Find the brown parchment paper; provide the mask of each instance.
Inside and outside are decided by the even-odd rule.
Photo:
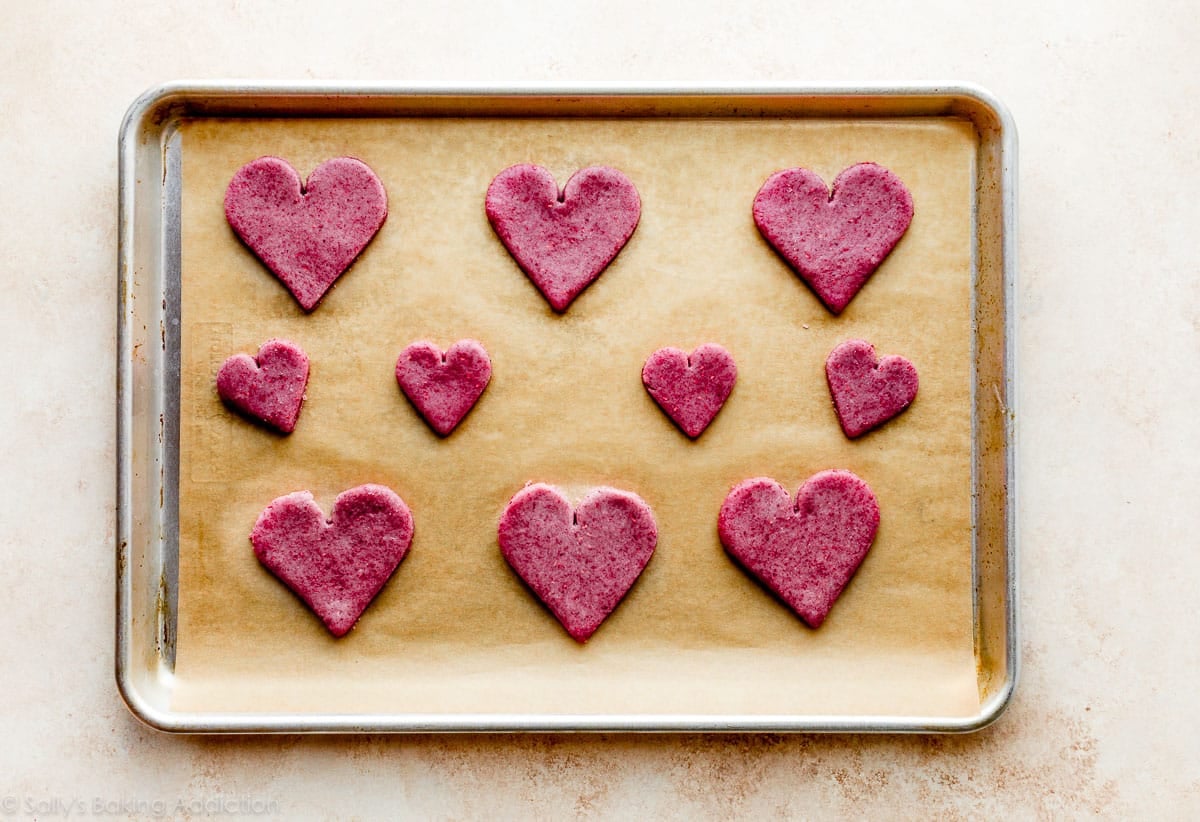
[[[975,136],[969,123],[952,119],[831,121],[742,119],[566,119],[204,120],[184,123],[179,605],[174,709],[192,711],[841,714],[967,716],[980,708],[973,640],[971,554],[971,247]],[[601,483],[634,491],[652,507],[660,530],[657,552],[625,601],[585,646],[573,642],[501,559],[495,526],[506,501],[529,480],[555,483],[575,498]],[[717,541],[716,516],[726,492],[744,478],[767,475],[794,491],[805,478],[831,466],[849,469],[870,482],[883,516],[874,548],[821,629],[811,630],[736,567]],[[390,214],[379,235],[311,315],[305,315],[278,281],[238,242],[222,216],[224,188],[239,166],[266,153],[285,157],[305,176],[329,156],[352,155],[369,163],[387,186]],[[310,489],[327,512],[338,492],[369,481],[393,487],[414,511],[415,535],[410,554],[349,636],[335,641],[299,600],[256,562],[247,537],[260,511],[279,494]],[[830,180],[845,166],[866,159],[887,165],[911,187],[917,212],[907,235],[841,317],[833,317],[762,240],[751,219],[751,201],[765,177],[778,169],[803,164]],[[644,204],[640,226],[614,264],[561,316],[554,313],[498,242],[484,216],[483,196],[493,175],[517,161],[543,164],[563,183],[574,170],[592,164],[614,164],[636,183]],[[493,358],[494,378],[476,408],[451,437],[436,438],[400,394],[392,373],[399,350],[418,338],[446,345],[464,336],[481,339]],[[856,442],[841,435],[824,379],[823,360],[835,344],[853,336],[912,359],[921,373],[920,395],[906,414]],[[303,345],[313,361],[307,399],[294,435],[277,436],[226,411],[215,393],[214,376],[223,359],[278,335]],[[639,382],[644,358],[664,344],[690,349],[709,340],[726,346],[736,358],[740,377],[727,405],[701,439],[691,442],[661,413]]]

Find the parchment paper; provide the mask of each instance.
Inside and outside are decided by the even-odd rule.
[[[970,365],[971,243],[975,134],[962,120],[747,120],[203,120],[184,124],[180,550],[175,710],[214,711],[854,714],[966,716],[979,710],[972,613]],[[652,506],[660,531],[658,549],[631,594],[585,646],[574,643],[501,559],[496,522],[508,499],[529,480],[556,483],[575,498],[601,483],[633,491]],[[794,492],[805,478],[831,466],[850,469],[873,486],[883,517],[874,548],[821,629],[810,630],[729,560],[717,539],[716,516],[726,492],[744,478],[769,475]],[[285,157],[304,176],[329,156],[355,155],[376,170],[388,191],[390,214],[380,234],[310,316],[237,240],[222,215],[224,188],[239,166],[266,153]],[[411,553],[350,635],[335,641],[292,593],[256,563],[247,537],[261,509],[282,493],[310,489],[327,512],[339,491],[367,482],[386,484],[408,501],[416,522]],[[830,181],[845,166],[865,159],[891,167],[911,188],[917,212],[906,237],[841,316],[834,318],[762,240],[751,219],[751,199],[770,172],[803,164]],[[563,183],[574,170],[592,164],[614,164],[635,181],[643,201],[642,222],[618,260],[562,315],[555,314],[498,242],[484,216],[483,196],[493,175],[517,161],[543,164]],[[493,358],[494,378],[476,408],[451,437],[436,438],[401,395],[392,374],[398,351],[418,338],[446,345],[464,336],[481,339]],[[911,359],[920,372],[920,394],[907,414],[855,442],[840,433],[824,378],[824,357],[838,342],[854,336]],[[303,345],[313,362],[307,397],[295,434],[283,438],[228,412],[215,394],[214,376],[223,359],[278,335]],[[724,410],[698,442],[688,441],[653,403],[639,380],[644,358],[664,344],[688,349],[710,340],[728,347],[738,363],[739,380]]]

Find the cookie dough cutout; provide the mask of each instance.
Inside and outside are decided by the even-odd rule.
[[[291,164],[280,158],[265,155],[240,168],[229,183],[224,202],[227,221],[246,246],[284,284],[305,311],[312,311],[378,232],[388,215],[387,196],[381,181],[365,163],[348,156],[325,161],[312,172],[305,184]]]
[[[907,230],[914,215],[913,198],[902,181],[892,171],[873,163],[860,163],[843,170],[834,181],[831,192],[819,176],[804,168],[785,169],[770,176],[757,193],[752,208],[754,220],[764,238],[810,287],[833,314],[840,314],[890,253]]]
[[[338,496],[327,520],[309,491],[296,492],[275,499],[260,514],[249,537],[256,557],[264,566],[307,604],[335,638],[348,633],[408,553],[413,533],[413,518],[406,504],[397,494],[385,486],[369,484],[346,490]]]
[[[285,434],[291,433],[295,428],[305,396],[305,391],[310,371],[309,359],[303,350],[294,343],[279,339],[272,339],[262,344],[255,358],[243,353],[230,356],[219,369],[216,379],[217,392],[225,403],[245,415]]]
[[[872,546],[881,519],[877,499],[866,482],[847,470],[826,470],[812,476],[799,488],[794,503],[780,483],[768,478],[748,479],[728,493],[718,516],[718,534],[727,551],[742,568],[769,589],[813,629],[821,626]]]
[[[444,353],[433,342],[419,341],[408,346],[400,355],[396,363],[395,376],[401,390],[433,430],[442,437],[449,436],[476,404],[490,380],[492,371],[491,361],[482,344],[475,340],[465,339],[452,344]]]
[[[657,526],[649,506],[635,494],[602,486],[587,494],[574,509],[564,494],[547,484],[528,485],[512,498],[500,519],[498,529],[499,546],[506,561],[576,641],[584,644],[620,603],[647,565],[657,545]]]
[[[575,172],[560,192],[549,170],[529,163],[511,166],[493,178],[485,198],[485,212],[496,234],[523,271],[557,312],[563,312],[584,289],[597,279],[627,243],[640,220],[641,202],[635,186],[619,169],[595,165]]]
[[[873,345],[863,340],[848,340],[835,347],[826,360],[825,370],[836,414],[846,437],[856,438],[882,425],[905,411],[915,399],[919,385],[918,373],[914,365],[907,359],[895,354],[877,359]]]
[[[667,347],[655,351],[647,360],[642,371],[642,380],[647,391],[664,412],[690,438],[697,438],[703,433],[723,407],[736,382],[737,372],[735,361],[726,349],[714,343],[708,343],[698,347],[690,354],[677,348]]]

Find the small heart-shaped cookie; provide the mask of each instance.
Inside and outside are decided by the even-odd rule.
[[[368,484],[347,490],[338,496],[328,521],[307,490],[274,499],[259,516],[250,537],[256,557],[271,572],[305,601],[336,638],[348,632],[396,569],[410,547],[414,524],[408,507],[398,495],[384,486]]]
[[[351,157],[330,159],[313,170],[305,187],[295,169],[282,158],[267,156],[250,162],[238,170],[228,186],[225,197],[225,211],[228,222],[244,243],[284,284],[306,311],[311,311],[337,279],[359,255],[381,227],[387,216],[387,196],[381,181],[367,165]]]
[[[657,545],[657,528],[650,508],[635,494],[609,488],[598,488],[588,493],[572,513],[571,504],[559,491],[545,484],[528,485],[511,499],[498,524],[499,547],[508,563],[557,618],[573,639],[584,643],[616,607],[640,575]]]
[[[916,369],[910,361],[900,356],[890,355],[877,360],[874,347],[870,343],[860,340],[849,340],[838,345],[827,358],[825,370],[836,413],[846,437],[855,438],[892,419],[908,408],[917,394],[919,382]]]
[[[783,487],[769,477],[746,480],[730,491],[719,512],[718,529],[721,542],[742,567],[777,595],[811,627],[818,628],[869,551],[874,539],[880,519],[877,501],[868,484],[847,470],[826,470],[813,476],[799,489],[794,504]]]
[[[757,193],[753,206],[753,217],[762,235],[808,284],[834,315],[841,312],[900,240],[910,223],[914,214],[912,196],[897,175],[874,163],[861,163],[843,170],[835,180],[831,192],[819,176],[804,168],[785,169],[770,176]]]
[[[689,355],[680,349],[668,347],[655,351],[646,362],[642,371],[642,380],[647,391],[663,410],[689,437],[696,438],[705,430],[721,409],[733,388],[737,375],[736,364],[727,350],[717,344],[709,343],[698,347]]]
[[[561,312],[609,265],[629,240],[640,219],[641,205],[637,189],[619,170],[601,165],[577,170],[560,193],[551,172],[537,165],[522,164],[506,168],[490,183],[485,200],[486,215],[502,243],[555,310]]]
[[[395,375],[400,388],[430,426],[441,436],[449,435],[476,403],[489,382],[492,371],[490,360],[484,347],[478,341],[466,339],[456,342],[444,353],[431,342],[421,341],[411,344],[399,356],[395,370]]]
[[[271,339],[261,346],[255,358],[243,353],[231,356],[223,364],[216,377],[218,395],[227,403],[243,413],[285,433],[292,433],[300,412],[309,375],[309,359],[299,346],[285,340]]]

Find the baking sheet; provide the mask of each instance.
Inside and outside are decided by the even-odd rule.
[[[179,594],[173,710],[203,712],[689,714],[971,716],[980,712],[972,607],[971,522],[971,307],[975,132],[966,120],[564,119],[386,119],[373,120],[200,120],[182,123],[183,203]],[[575,496],[600,483],[633,490],[652,505],[660,530],[659,549],[627,599],[585,647],[575,644],[513,575],[499,554],[494,525],[505,503],[527,481],[551,481]],[[812,632],[728,560],[716,537],[716,514],[729,487],[748,476],[769,475],[793,491],[807,476],[829,466],[849,468],[873,485],[883,519],[874,549],[821,630]],[[310,316],[240,244],[223,220],[223,189],[239,165],[267,153],[283,156],[305,175],[327,157],[350,154],[372,165],[388,189],[391,216],[371,246]],[[327,510],[337,493],[365,481],[387,484],[408,501],[417,524],[411,554],[350,635],[334,641],[294,596],[255,562],[247,537],[258,512],[277,495],[308,488]],[[750,218],[750,202],[767,174],[803,164],[830,180],[847,164],[878,161],[898,173],[913,193],[917,214],[903,241],[840,318],[833,318],[762,241]],[[496,240],[483,214],[483,194],[493,174],[515,162],[540,162],[563,182],[577,167],[604,162],[625,170],[643,197],[643,221],[614,265],[561,316],[553,313]],[[411,341],[428,337],[443,346],[463,336],[481,339],[493,357],[494,381],[455,435],[440,441],[413,413],[391,377],[396,354]],[[921,394],[907,414],[860,441],[845,441],[835,420],[821,369],[828,350],[850,336],[912,359],[921,373]],[[298,341],[313,359],[308,398],[295,434],[282,439],[228,413],[214,394],[213,376],[226,355],[256,348],[271,335]],[[689,442],[659,411],[640,384],[640,364],[658,346],[725,345],[739,362],[739,382],[724,410],[698,442]]]

